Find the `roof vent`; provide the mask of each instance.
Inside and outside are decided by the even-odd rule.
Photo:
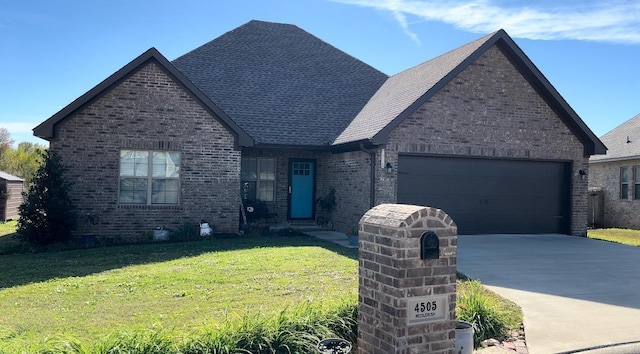
[[[630,137],[628,135],[627,138],[626,143],[628,143],[626,144],[631,143]]]

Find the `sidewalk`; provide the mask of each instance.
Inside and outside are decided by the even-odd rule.
[[[321,231],[306,231],[305,234],[316,237],[320,239],[338,244],[347,248],[358,248],[358,244],[350,245],[348,237],[346,234],[334,231],[323,230]]]

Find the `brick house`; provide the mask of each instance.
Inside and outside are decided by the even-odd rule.
[[[630,119],[601,137],[601,141],[608,147],[607,155],[591,156],[589,168],[590,172],[588,177],[590,194],[589,224],[598,227],[612,227],[640,229],[640,114]]]
[[[336,191],[337,205],[332,217],[336,230],[354,226],[370,207],[383,203],[412,203],[442,208],[455,218],[461,233],[509,232],[558,232],[584,236],[587,225],[587,183],[578,172],[588,170],[588,156],[604,153],[606,149],[509,36],[501,30],[396,75],[390,77],[293,25],[252,21],[170,62],[153,47],[34,129],[34,134],[50,141],[50,148],[61,153],[74,185],[73,200],[83,213],[100,215],[100,233],[106,236],[136,237],[158,226],[174,228],[185,222],[196,223],[203,219],[215,225],[217,231],[232,232],[239,228],[239,199],[262,200],[276,216],[276,222],[313,222],[319,213],[315,201],[333,187]],[[79,232],[88,232],[91,225],[81,224]]]
[[[0,221],[14,220],[19,218],[19,207],[23,201],[22,193],[24,190],[24,180],[16,176],[0,171]]]

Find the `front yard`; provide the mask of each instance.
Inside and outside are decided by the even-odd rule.
[[[150,329],[166,329],[179,334],[222,324],[225,320],[265,313],[275,313],[287,307],[307,302],[329,306],[341,302],[355,303],[357,298],[357,252],[307,236],[277,237],[267,238],[224,238],[195,242],[150,244],[43,253],[0,256],[0,319],[0,351],[11,353],[28,348],[34,351],[45,341],[68,335],[89,344],[113,332],[139,328]]]

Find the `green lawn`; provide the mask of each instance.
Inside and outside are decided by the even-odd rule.
[[[357,302],[357,252],[307,236],[275,237],[267,238],[222,238],[196,242],[149,244],[30,254],[0,255],[0,349],[8,352],[61,335],[69,335],[89,344],[117,330],[137,328],[162,328],[181,333],[221,323],[226,319],[260,313],[278,312],[284,308],[309,301],[315,304],[330,304],[347,301]]]
[[[622,229],[610,228],[605,229],[596,229],[588,230],[587,234],[588,238],[597,239],[613,242],[634,246],[640,246],[640,230]]]

